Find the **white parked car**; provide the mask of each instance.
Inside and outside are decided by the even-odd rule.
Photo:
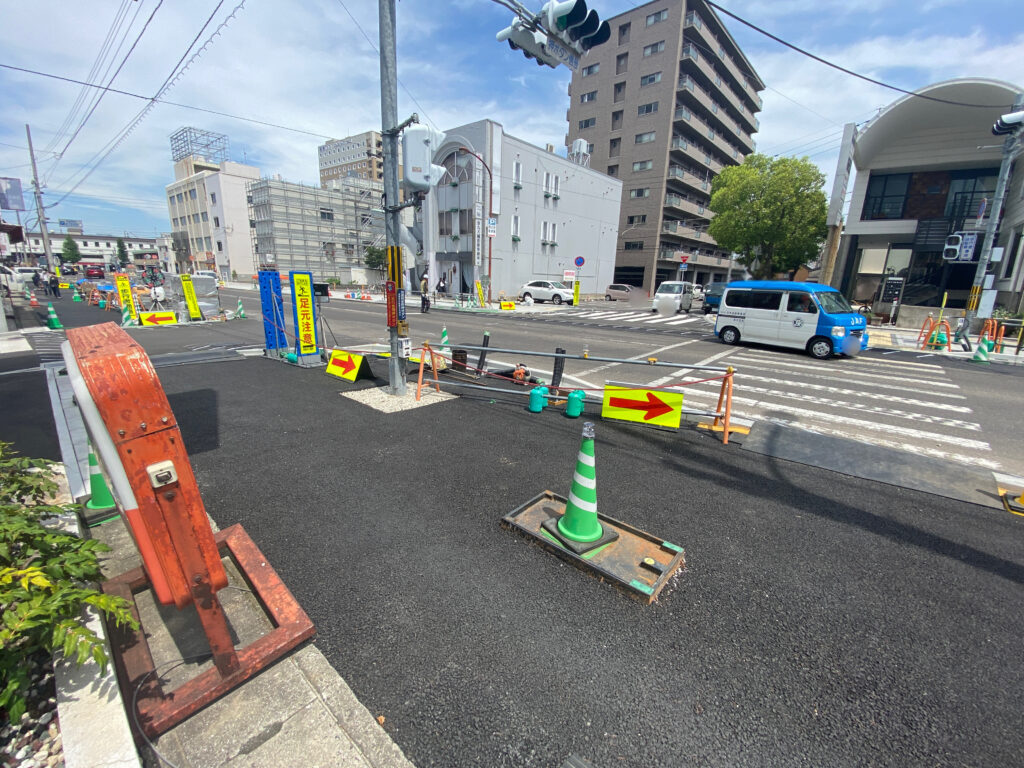
[[[573,299],[573,293],[572,289],[557,281],[539,280],[534,280],[523,285],[520,291],[520,298],[524,301],[529,298],[536,302],[550,301],[555,304],[567,303],[572,305]]]
[[[659,285],[653,297],[651,311],[656,312],[661,308],[676,312],[684,311],[688,313],[692,305],[693,299],[693,283],[678,281],[665,281]]]

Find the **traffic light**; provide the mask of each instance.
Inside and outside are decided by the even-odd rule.
[[[959,256],[963,239],[962,234],[953,234],[947,236],[942,256],[944,260],[956,260]]]
[[[609,40],[611,35],[610,24],[606,21],[602,22],[599,18],[597,12],[592,10],[588,11],[586,0],[550,0],[541,8],[541,15],[545,20],[546,27],[549,33],[558,37],[580,53],[584,52]]]
[[[415,192],[428,192],[432,186],[437,184],[445,172],[444,167],[433,164],[433,159],[437,151],[446,139],[446,134],[421,124],[407,126],[402,134],[403,176],[402,184],[407,190]]]
[[[994,135],[1004,135],[1012,133],[1020,129],[1024,121],[1024,111],[1019,111],[1001,116],[993,126],[992,131]]]
[[[523,54],[528,58],[536,59],[536,63],[541,66],[546,65],[556,69],[561,62],[547,51],[547,37],[543,32],[528,29],[522,20],[516,17],[510,26],[497,33],[496,38],[499,42],[506,41],[513,50],[522,50]]]

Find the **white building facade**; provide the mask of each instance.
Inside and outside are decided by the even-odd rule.
[[[500,123],[484,120],[450,129],[433,161],[447,170],[424,203],[419,222],[423,237],[423,252],[415,260],[417,276],[428,270],[431,290],[443,274],[452,293],[473,293],[478,280],[491,299],[516,296],[524,283],[533,279],[562,280],[566,271],[575,270],[583,294],[602,294],[613,281],[622,187],[621,181],[554,154],[552,147],[540,148],[505,133]],[[493,238],[488,233],[488,219],[494,219]]]
[[[246,184],[259,178],[259,168],[229,161],[213,163],[197,156],[189,156],[177,161],[174,166],[175,182],[166,187],[177,271],[216,270],[223,280],[250,275],[255,271],[255,262],[249,230]]]
[[[60,232],[49,231],[51,249],[55,257],[60,256],[65,239],[70,238],[77,245],[80,256],[87,262],[102,263],[109,266],[118,264],[117,252],[117,239],[122,239],[130,259],[133,251],[154,250],[156,246],[156,238],[137,237],[127,234],[123,235],[85,234],[65,234]],[[43,264],[45,256],[41,233],[37,232],[25,232],[25,242],[14,247],[16,251],[23,248],[24,258],[31,263]]]

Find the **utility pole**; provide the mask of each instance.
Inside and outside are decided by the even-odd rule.
[[[976,315],[1000,219],[1006,194],[1006,189],[1014,155],[1019,144],[1020,129],[1018,128],[1007,135],[1004,141],[1002,157],[993,204],[986,229],[982,249],[974,279],[971,294],[973,300],[969,300],[965,313],[965,327],[970,331],[970,324]],[[1014,102],[1012,113],[1017,113],[1024,109],[1024,94],[1018,94]]]
[[[52,271],[55,266],[53,259],[48,230],[46,224],[46,220],[45,213],[42,201],[42,195],[39,182],[36,161],[35,159],[29,125],[26,123],[26,132],[30,156],[33,175],[33,182],[36,205],[40,228],[47,264],[47,269]]]
[[[403,276],[404,270],[400,239],[401,223],[399,206],[398,161],[397,75],[396,50],[396,0],[379,0],[379,35],[383,161],[386,246],[397,249],[395,277]],[[406,360],[400,357],[400,343],[398,327],[389,327],[390,350],[389,367],[389,387],[391,395],[402,396],[406,393]]]

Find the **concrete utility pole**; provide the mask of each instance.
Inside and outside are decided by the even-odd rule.
[[[1022,130],[1018,128],[1004,140],[1002,157],[994,200],[985,233],[983,245],[973,283],[972,295],[977,296],[979,302],[1001,215],[1006,194],[1006,189],[1014,155],[1019,144],[1018,134]],[[970,330],[970,325],[977,313],[978,304],[969,300],[965,314],[965,326]],[[1018,94],[1011,112],[1018,112],[1024,109],[1024,94]]]
[[[29,124],[26,124],[26,132],[30,156],[33,175],[33,182],[36,205],[42,240],[47,261],[47,269],[52,271],[55,266],[53,259],[48,230],[46,224],[46,220],[45,213],[42,201],[42,195],[38,178],[37,166],[35,160]]]
[[[379,0],[379,35],[382,129],[386,246],[398,248],[396,276],[404,273],[400,238],[401,216],[399,207],[398,162],[396,30],[396,0]],[[399,357],[400,347],[398,327],[390,327],[389,387],[392,395],[401,396],[405,394],[406,388],[405,359]]]

